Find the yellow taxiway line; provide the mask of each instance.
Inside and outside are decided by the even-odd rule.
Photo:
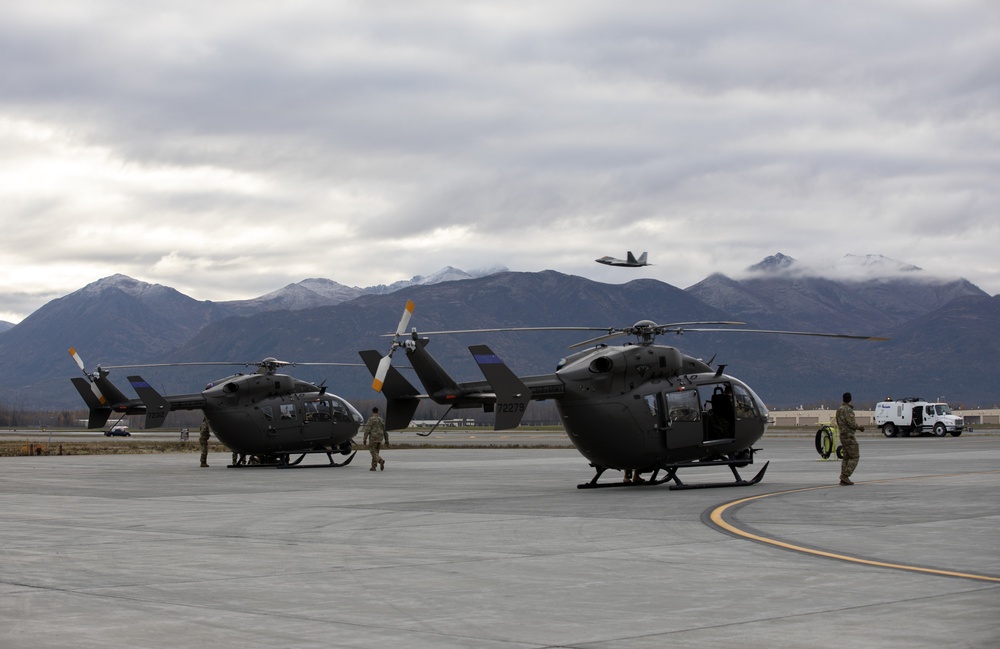
[[[859,564],[935,575],[1000,583],[1000,577],[929,568],[874,560],[801,546],[752,533],[742,529],[726,521],[725,513],[735,507],[771,497],[822,489],[840,488],[840,485],[824,485],[770,493],[739,499],[719,506],[711,512],[710,519],[716,526],[734,535],[762,543],[797,552]],[[860,484],[870,484],[903,480],[920,479],[915,477],[869,481]],[[955,476],[922,476],[919,478],[938,478]],[[988,471],[980,473],[993,474],[999,471]],[[974,474],[955,474],[959,475],[976,475]]]

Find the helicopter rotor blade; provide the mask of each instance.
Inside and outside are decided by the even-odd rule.
[[[755,333],[808,336],[877,341],[884,341],[889,340],[891,338],[865,335],[841,334],[814,332],[806,332],[775,330],[745,329],[713,328],[684,328],[670,333],[681,333],[682,331],[703,332]]]
[[[92,392],[101,404],[106,403],[106,399],[94,380],[94,376],[87,372],[82,358],[75,349],[74,347],[70,347],[69,352],[76,362],[82,372],[87,378]]]
[[[723,325],[735,327],[744,326],[746,322],[729,320],[677,322],[661,324],[646,320],[624,328],[610,327],[554,326],[532,327],[507,327],[419,332],[424,336],[433,335],[508,332],[549,331],[603,331],[602,335],[569,345],[570,350],[593,345],[607,340],[625,335],[638,336],[642,344],[650,344],[656,336],[668,334],[682,335],[687,332],[736,332],[778,334],[865,340],[888,340],[887,338],[872,336],[828,333],[705,327],[705,325]],[[412,313],[412,302],[408,301],[400,325],[394,334],[384,334],[383,337],[393,337],[394,341],[386,358],[390,358],[397,345],[396,340],[403,333]],[[380,381],[384,379],[388,361],[383,360],[379,366],[380,375],[376,376],[375,384],[381,385]]]
[[[611,330],[606,334],[570,345],[568,348],[573,349],[588,346],[606,340],[624,335],[628,332],[624,330]],[[606,328],[605,331],[609,331]]]
[[[397,327],[388,353],[383,357],[380,360],[373,378],[372,388],[377,392],[381,392],[385,380],[391,365],[391,359],[394,352],[398,345],[398,338],[405,332],[416,306],[412,300],[407,300],[403,313]]]
[[[372,388],[377,392],[381,392],[385,380],[391,363],[391,354],[385,356],[380,359],[375,375],[373,379]]]
[[[557,331],[609,331],[608,327],[554,326],[543,326],[539,327],[514,327],[492,328],[485,328],[458,330],[449,330],[420,332],[420,335],[436,335],[459,334],[482,333],[513,332]],[[383,337],[393,336],[391,334],[383,334]]]
[[[294,366],[323,366],[346,367],[366,367],[363,363],[332,362],[331,362],[295,362]]]
[[[212,361],[208,362],[193,362],[159,363],[135,364],[112,366],[114,365],[101,366],[105,369],[122,369],[145,368],[177,367],[198,366],[242,366],[246,367],[253,366],[259,366],[260,362],[219,361],[218,361]]]
[[[73,358],[80,369],[84,374],[89,376],[85,368],[85,365],[81,357],[73,346],[69,348],[69,353]]]
[[[395,335],[397,337],[401,336],[405,332],[415,307],[413,300],[407,300],[402,316],[396,330]]]
[[[745,325],[745,322],[735,321],[698,321],[694,322],[669,323],[656,325],[657,328],[669,329],[673,328],[706,325]]]

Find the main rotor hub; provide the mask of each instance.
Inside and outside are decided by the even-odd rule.
[[[637,337],[638,344],[647,346],[652,344],[659,333],[662,333],[658,324],[650,320],[640,320],[625,332]]]
[[[258,364],[258,373],[264,375],[274,374],[278,368],[284,364],[273,357],[267,357]]]

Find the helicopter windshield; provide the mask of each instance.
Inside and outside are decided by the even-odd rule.
[[[338,399],[333,402],[339,407],[346,411],[346,417],[353,422],[360,424],[364,422],[364,419],[358,410],[349,402]]]
[[[740,419],[749,418],[754,418],[760,416],[758,407],[752,395],[740,385],[734,385],[734,391],[736,414]]]
[[[742,418],[767,417],[769,411],[765,405],[749,386],[734,382],[733,384],[735,396],[737,415]]]
[[[315,399],[304,404],[305,415],[307,421],[332,421],[336,423],[353,421],[359,423],[363,422],[363,417],[349,403],[331,395],[327,397]]]

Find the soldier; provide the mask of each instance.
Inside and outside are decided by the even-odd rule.
[[[379,453],[383,442],[387,448],[389,444],[388,436],[385,430],[385,425],[383,419],[379,416],[377,407],[373,407],[371,416],[362,427],[364,431],[363,441],[367,446],[370,452],[372,458],[370,471],[375,471],[377,466],[379,469],[384,470],[385,462],[381,457]]]
[[[859,445],[855,436],[855,431],[864,432],[864,427],[858,426],[855,419],[854,410],[851,404],[852,398],[851,392],[843,393],[843,404],[837,409],[836,420],[840,441],[842,445],[842,465],[839,485],[848,486],[855,484],[849,479],[859,462],[860,454]]]
[[[210,467],[207,462],[208,446],[211,430],[207,418],[203,418],[200,428],[199,442],[201,451],[200,466],[204,468]]]
[[[646,481],[641,477],[639,470],[625,469],[623,482],[628,483],[641,484]]]

